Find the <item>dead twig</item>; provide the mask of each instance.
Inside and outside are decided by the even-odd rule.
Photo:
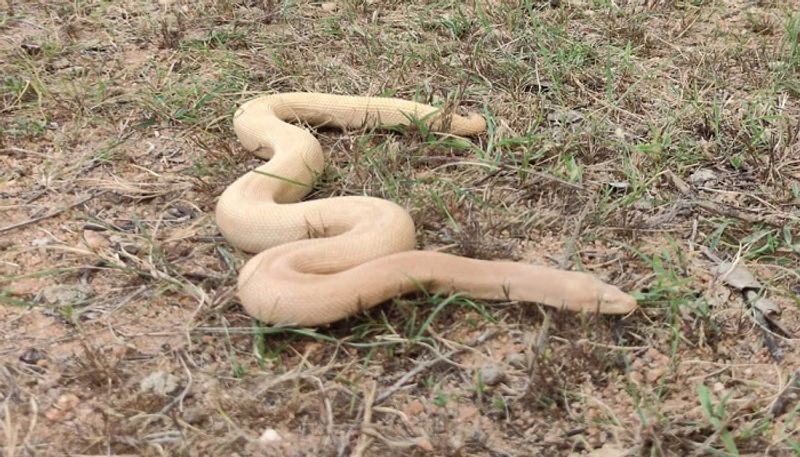
[[[5,233],[20,228],[51,218],[71,209],[81,205],[105,193],[107,191],[101,191],[90,195],[72,204],[53,211],[44,215],[4,227],[0,229],[0,233]]]
[[[370,385],[365,393],[363,404],[364,412],[362,420],[361,433],[359,437],[357,446],[352,454],[353,457],[363,457],[366,451],[373,441],[373,437],[371,437],[367,431],[371,429],[372,415],[372,408],[375,402],[375,396],[377,384],[373,381]]]

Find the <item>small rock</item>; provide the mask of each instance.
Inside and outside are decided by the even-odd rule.
[[[135,255],[140,251],[140,248],[135,244],[127,241],[126,238],[119,236],[115,235],[110,237],[110,241],[116,251],[123,251],[128,254]]]
[[[403,409],[405,414],[409,416],[415,416],[424,412],[425,408],[423,404],[418,400],[414,400],[407,404]]]
[[[54,60],[51,64],[51,68],[54,70],[61,70],[70,67],[72,64],[70,60],[64,57],[60,58],[58,58]]]
[[[547,114],[547,118],[549,121],[563,125],[576,123],[582,120],[583,116],[580,112],[573,110],[555,109],[555,110]]]
[[[55,405],[44,414],[50,420],[56,422],[61,422],[72,417],[72,410],[80,403],[80,399],[75,395],[70,393],[62,395],[58,398]]]
[[[152,373],[143,379],[140,383],[140,390],[143,392],[152,392],[158,395],[166,396],[174,392],[177,388],[179,379],[175,376],[169,373],[158,371]]]
[[[91,286],[80,284],[65,284],[61,285],[53,285],[46,287],[42,290],[42,295],[46,302],[50,304],[62,306],[75,304],[85,301],[91,295],[92,291]]]
[[[626,190],[630,188],[631,187],[629,182],[627,181],[611,181],[606,183],[607,185],[613,189],[618,190]]]
[[[632,206],[636,209],[642,211],[646,211],[651,210],[655,207],[654,202],[650,199],[644,198],[635,201]]]
[[[25,42],[20,45],[20,46],[27,54],[33,56],[41,54],[42,49],[41,48],[38,44]]]
[[[111,244],[109,240],[103,235],[96,231],[87,229],[83,231],[83,242],[90,248],[96,250],[102,249],[107,247]]]
[[[44,237],[40,238],[33,239],[30,244],[34,247],[43,247],[49,245],[53,243],[53,239],[49,237]]]
[[[121,231],[133,231],[137,228],[136,227],[135,223],[131,220],[127,219],[120,219],[115,221],[115,227]]]
[[[33,365],[38,365],[40,361],[45,360],[46,356],[44,352],[36,348],[29,348],[20,355],[19,360],[26,364]]]
[[[506,358],[506,362],[510,365],[516,368],[523,369],[527,366],[527,360],[524,354],[520,353],[511,353]]]
[[[695,186],[699,187],[704,186],[709,186],[715,184],[718,179],[716,173],[711,170],[701,168],[693,173],[689,178],[690,183]]]
[[[649,384],[653,384],[657,381],[663,376],[666,371],[666,367],[657,367],[648,370],[645,374],[645,378]]]
[[[448,441],[448,445],[451,450],[457,452],[459,455],[461,450],[465,445],[463,437],[460,434],[456,433],[451,436]]]
[[[195,406],[186,408],[183,413],[183,420],[190,424],[195,425],[202,423],[207,417],[207,413],[200,407]]]
[[[267,444],[279,442],[283,440],[281,436],[275,429],[271,428],[266,428],[259,438],[259,442],[263,444]]]
[[[86,74],[86,68],[82,66],[72,66],[65,70],[66,73],[70,76],[74,77],[78,77],[82,76]]]
[[[320,5],[321,9],[326,12],[331,13],[337,10],[338,6],[335,2],[325,2]]]
[[[490,363],[481,367],[479,374],[483,384],[490,386],[493,386],[498,384],[505,380],[506,376],[505,370],[500,366],[494,363]]]
[[[178,205],[173,207],[169,208],[168,213],[175,218],[180,219],[193,216],[194,211],[189,206]]]

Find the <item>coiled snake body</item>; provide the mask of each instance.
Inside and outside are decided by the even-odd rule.
[[[302,202],[324,165],[321,145],[309,131],[287,122],[302,122],[348,129],[369,125],[384,126],[409,125],[412,119],[424,119],[433,129],[466,136],[482,132],[487,124],[477,113],[467,117],[453,115],[447,124],[435,107],[393,98],[344,96],[313,93],[286,93],[256,98],[243,104],[234,115],[234,130],[244,148],[270,161],[237,179],[221,194],[216,211],[216,222],[224,237],[240,250],[257,254],[243,266],[238,279],[238,296],[247,313],[266,323],[311,326],[331,323],[398,296],[424,288],[430,292],[459,293],[475,299],[532,301],[563,309],[616,314],[627,313],[637,306],[633,297],[589,275],[516,262],[478,260],[436,252],[415,250],[415,229],[411,218],[403,208],[389,201],[373,197],[349,196]]]

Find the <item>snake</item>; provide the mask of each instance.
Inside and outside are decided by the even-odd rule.
[[[269,325],[314,327],[332,324],[390,300],[415,293],[459,295],[468,299],[540,304],[563,310],[607,314],[628,314],[638,306],[634,297],[588,273],[501,259],[477,259],[435,250],[418,249],[414,221],[404,206],[386,199],[364,195],[347,195],[305,200],[325,168],[323,148],[310,129],[330,128],[345,131],[370,128],[410,128],[421,125],[432,132],[468,138],[486,131],[486,117],[474,111],[463,115],[428,104],[387,96],[358,96],[308,92],[286,92],[258,95],[242,103],[233,115],[233,130],[244,150],[266,160],[228,185],[217,199],[214,222],[227,242],[250,257],[239,270],[235,294],[247,314]]]

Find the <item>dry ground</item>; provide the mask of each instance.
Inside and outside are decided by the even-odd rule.
[[[682,1],[573,0],[484,2],[343,0],[328,3],[297,1],[3,0],[0,4],[0,215],[0,420],[3,455],[445,455],[449,456],[606,455],[800,455],[799,403],[781,394],[800,364],[800,212],[800,15],[793,0],[692,0]],[[389,303],[324,329],[272,329],[246,317],[233,294],[237,270],[246,258],[221,239],[212,220],[215,199],[226,185],[259,162],[241,151],[230,127],[236,105],[257,93],[291,90],[398,96],[482,111],[490,119],[490,131],[468,143],[414,129],[405,133],[316,131],[330,157],[328,170],[311,198],[364,193],[398,201],[415,216],[420,247],[485,258],[511,258],[592,272],[640,297],[641,309],[623,318],[549,312],[534,305],[472,302],[463,298],[418,295]],[[706,252],[741,263],[766,285],[765,293],[783,309],[779,320],[791,337],[774,334],[773,358],[761,329],[739,293],[714,279],[715,264]]]

